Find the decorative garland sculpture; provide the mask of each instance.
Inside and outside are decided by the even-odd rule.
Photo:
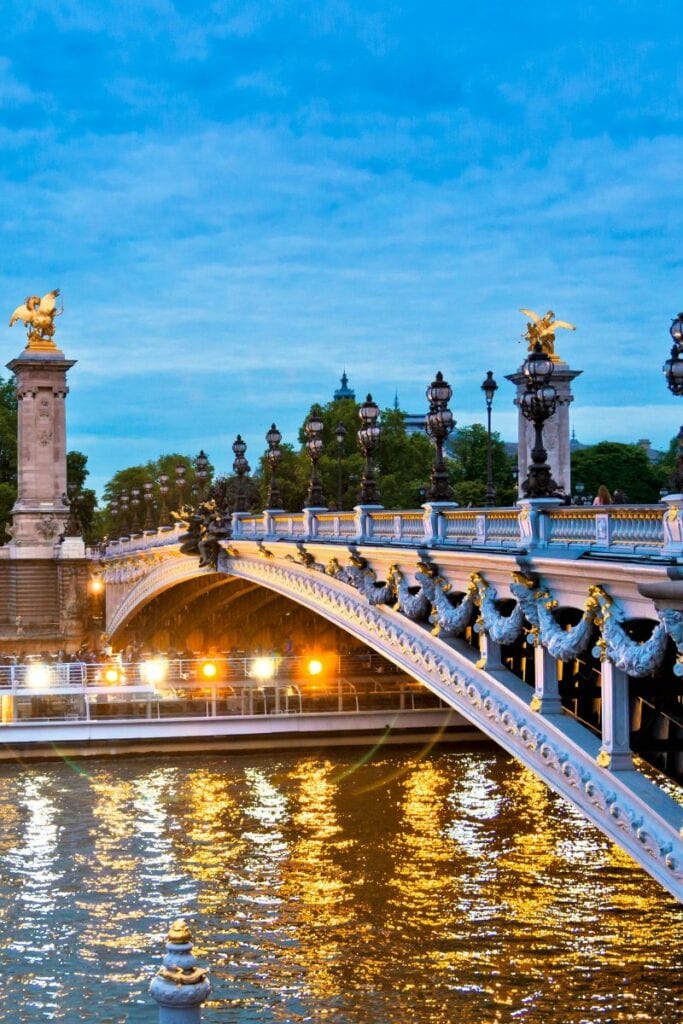
[[[562,661],[574,660],[586,650],[596,627],[600,634],[592,653],[603,660],[607,658],[630,676],[641,677],[654,673],[662,664],[669,638],[674,642],[677,652],[676,675],[683,675],[683,613],[672,608],[656,612],[661,621],[655,626],[649,639],[643,642],[634,641],[623,628],[626,615],[600,585],[591,585],[580,622],[570,628],[563,628],[552,614],[558,603],[548,590],[523,573],[515,572],[509,588],[517,603],[507,616],[496,608],[497,589],[479,573],[472,573],[466,590],[457,605],[449,601],[450,584],[439,574],[436,566],[426,561],[418,561],[415,576],[418,587],[410,587],[404,573],[395,565],[391,565],[386,582],[377,583],[377,575],[363,556],[351,551],[348,565],[343,566],[333,557],[325,567],[299,544],[298,555],[286,557],[316,571],[322,571],[359,591],[371,605],[386,604],[415,622],[427,621],[433,626],[432,633],[443,637],[458,635],[466,629],[478,608],[475,631],[485,633],[493,642],[503,645],[514,643],[526,628],[531,643],[543,646],[552,656]],[[229,548],[228,555],[237,554]]]

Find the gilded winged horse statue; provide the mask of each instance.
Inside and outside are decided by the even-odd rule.
[[[56,300],[60,293],[60,289],[54,289],[42,297],[36,296],[30,296],[26,298],[23,304],[16,308],[9,322],[10,327],[19,319],[28,327],[28,348],[37,348],[54,347],[53,337],[55,332],[54,319],[63,312],[63,307],[58,311]]]
[[[561,328],[573,331],[577,329],[574,324],[555,319],[555,314],[551,309],[542,317],[532,310],[521,308],[520,312],[531,319],[527,324],[527,330],[522,336],[529,344],[529,350],[533,350],[536,342],[540,342],[544,352],[553,358],[554,363],[559,360],[554,348],[555,336],[555,329]]]

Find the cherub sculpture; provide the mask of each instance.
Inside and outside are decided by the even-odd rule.
[[[549,356],[557,358],[554,347],[556,329],[561,328],[573,331],[577,328],[570,323],[555,319],[555,314],[551,309],[542,317],[532,310],[521,308],[520,312],[532,319],[527,324],[527,330],[522,336],[529,344],[529,351],[533,350],[536,342],[540,342],[543,350]]]
[[[54,346],[53,338],[55,331],[54,319],[61,314],[64,308],[57,310],[56,300],[60,293],[60,289],[55,289],[41,298],[37,296],[30,296],[26,298],[24,303],[15,309],[9,323],[10,328],[19,319],[28,327],[28,348]]]

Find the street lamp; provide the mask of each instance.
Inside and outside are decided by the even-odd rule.
[[[109,518],[111,526],[109,534],[109,540],[117,540],[119,533],[119,504],[118,499],[114,498],[109,503]]]
[[[145,513],[144,530],[149,531],[154,530],[153,507],[152,509],[153,495],[153,483],[148,481],[143,484],[144,491],[143,496],[145,504]]]
[[[276,470],[282,459],[282,452],[279,446],[283,436],[273,423],[265,436],[268,446],[268,450],[265,456],[269,466],[270,471],[270,475],[267,499],[267,509],[276,509],[280,507],[281,503],[281,496],[277,485]]]
[[[159,527],[168,527],[170,524],[170,520],[167,505],[167,496],[169,492],[169,476],[163,472],[159,477],[160,508],[159,511]]]
[[[325,500],[318,472],[317,465],[323,450],[322,434],[324,429],[324,423],[319,405],[313,405],[308,419],[305,424],[307,439],[305,443],[307,454],[311,462],[311,472],[308,492],[304,504],[304,508],[325,507]]]
[[[456,422],[447,404],[452,396],[452,387],[444,380],[442,372],[437,371],[435,378],[426,390],[426,396],[430,404],[429,411],[425,419],[425,431],[435,444],[435,457],[431,472],[430,486],[427,491],[427,499],[431,501],[449,501],[453,499],[454,493],[448,481],[448,476],[443,457],[443,445]]]
[[[131,532],[135,534],[141,532],[139,518],[140,496],[141,493],[139,488],[133,488],[131,491],[131,505],[132,509],[131,520]]]
[[[129,533],[128,519],[129,509],[129,497],[128,492],[124,491],[119,494],[120,510],[120,523],[119,534],[121,539],[128,537]]]
[[[187,484],[185,477],[186,471],[186,467],[182,464],[178,464],[175,469],[176,510],[179,511],[182,509],[184,502],[184,490]]]
[[[492,371],[489,370],[481,387],[485,394],[486,405],[487,409],[487,483],[485,501],[487,507],[495,506],[496,490],[493,481],[491,428],[492,405],[495,393],[498,388],[497,383],[493,377]]]
[[[198,504],[205,500],[205,490],[209,474],[208,470],[209,464],[209,460],[202,448],[195,459],[195,476],[198,483],[197,490],[197,496]]]
[[[344,423],[340,419],[335,428],[335,437],[337,445],[337,510],[341,512],[343,503],[342,476],[342,456],[344,451],[347,429]]]
[[[364,456],[364,470],[359,495],[359,500],[362,505],[380,504],[380,493],[376,483],[373,456],[378,444],[381,431],[378,422],[380,410],[369,393],[364,403],[360,406],[359,415],[362,425],[357,434],[359,445]]]
[[[663,368],[668,386],[672,393],[678,396],[683,395],[683,313],[679,313],[677,317],[673,320],[670,329],[670,334],[674,343],[672,347],[670,357],[664,364]],[[672,483],[676,491],[683,491],[683,427],[679,430],[678,439],[678,450],[674,475]]]
[[[247,512],[244,479],[250,468],[249,464],[245,456],[247,446],[239,433],[232,445],[232,450],[235,456],[233,464],[233,471],[238,476],[234,506],[235,512]]]
[[[543,445],[543,425],[555,411],[557,399],[556,389],[550,382],[553,371],[553,362],[543,350],[541,343],[537,341],[523,365],[523,371],[527,378],[527,387],[520,399],[520,408],[523,416],[534,425],[534,443],[527,477],[522,484],[522,490],[527,498],[550,497],[557,488],[547,461],[547,452]]]

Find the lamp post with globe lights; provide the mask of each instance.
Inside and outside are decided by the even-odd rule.
[[[490,507],[495,506],[496,491],[493,479],[492,452],[492,435],[491,428],[492,406],[495,393],[498,387],[491,370],[489,370],[481,387],[485,395],[487,414],[487,482],[485,498],[485,506]]]
[[[364,403],[360,406],[359,415],[362,424],[357,433],[358,442],[364,457],[364,468],[359,495],[360,505],[378,505],[380,501],[380,495],[375,476],[374,453],[378,445],[381,431],[378,421],[380,412],[379,408],[372,398],[371,394],[368,394]]]
[[[209,460],[202,448],[195,459],[195,477],[197,481],[197,503],[201,503],[205,500],[206,492],[206,487],[209,475]]]
[[[320,481],[317,466],[323,450],[322,434],[324,429],[324,423],[319,405],[314,405],[305,424],[305,431],[307,438],[305,443],[307,454],[311,463],[311,472],[308,491],[303,508],[321,508],[325,506],[325,500]]]
[[[282,452],[279,446],[282,439],[281,433],[273,422],[266,434],[266,439],[268,447],[265,457],[269,467],[270,474],[267,498],[267,509],[278,509],[281,504],[281,498],[277,482],[276,471],[282,459]]]
[[[347,432],[345,424],[340,419],[335,428],[335,436],[337,447],[337,510],[341,512],[343,503],[342,474],[342,460]]]
[[[234,512],[243,513],[247,511],[247,503],[245,489],[245,477],[251,469],[245,455],[248,446],[239,433],[232,445],[232,450],[235,456],[233,463],[233,470],[237,478],[237,483],[234,507]]]
[[[683,313],[679,313],[673,321],[669,330],[673,341],[670,357],[665,361],[663,369],[668,387],[673,394],[679,396],[683,395]],[[675,490],[680,493],[683,489],[683,427],[680,428],[678,436],[678,449],[676,461],[676,466],[672,483]]]
[[[133,488],[131,491],[131,506],[132,510],[131,517],[131,531],[133,534],[137,534],[141,532],[139,517],[140,499],[141,492],[139,488]]]
[[[109,517],[110,525],[109,540],[114,540],[118,539],[119,533],[119,501],[115,496],[109,503]]]
[[[435,456],[431,472],[430,485],[425,495],[430,502],[452,501],[454,495],[453,490],[448,481],[448,476],[443,457],[443,446],[455,423],[452,413],[447,405],[452,395],[452,389],[439,370],[434,379],[427,389],[426,394],[430,407],[425,419],[425,430],[435,445]]]
[[[184,491],[188,481],[185,479],[186,467],[182,464],[177,464],[175,471],[176,477],[175,481],[176,503],[176,511],[180,511],[183,507],[184,503]]]
[[[167,505],[167,496],[169,492],[169,478],[167,474],[163,473],[159,477],[159,491],[160,497],[159,520],[159,528],[167,527],[171,524]]]
[[[534,444],[531,454],[531,463],[528,468],[528,475],[521,485],[526,498],[551,498],[558,487],[551,475],[551,469],[547,461],[547,452],[543,443],[543,425],[555,411],[557,400],[556,388],[550,383],[553,371],[553,361],[543,350],[541,343],[537,341],[523,364],[523,371],[527,379],[526,388],[519,401],[522,415],[534,425]]]
[[[153,485],[151,481],[148,481],[143,484],[143,497],[145,505],[145,510],[144,531],[154,531],[153,502]]]
[[[129,503],[130,499],[128,494],[126,491],[122,491],[119,496],[120,510],[120,516],[119,535],[121,539],[129,536]]]

